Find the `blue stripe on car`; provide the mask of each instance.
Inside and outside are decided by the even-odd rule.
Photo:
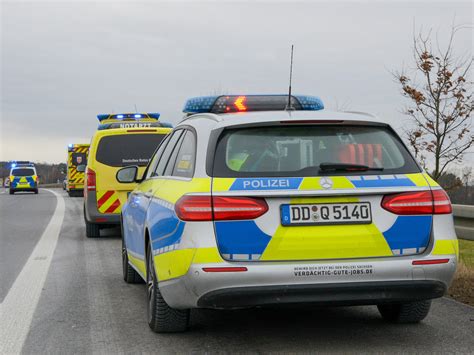
[[[265,233],[258,227],[254,221],[217,221],[215,224],[218,247],[221,254],[262,254],[271,239],[271,237]]]
[[[432,216],[399,216],[391,227],[387,231],[383,232],[384,237],[392,250],[400,249],[423,248],[427,247],[430,237],[432,222]]]

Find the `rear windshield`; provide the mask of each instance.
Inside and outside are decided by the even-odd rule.
[[[217,177],[288,176],[312,176],[327,175],[328,171],[321,168],[320,164],[342,164],[347,165],[354,164],[368,166],[370,170],[360,171],[330,171],[331,175],[359,175],[413,173],[420,172],[419,167],[398,138],[387,128],[379,126],[333,126],[327,125],[321,126],[311,125],[290,127],[286,126],[237,129],[225,131],[217,144],[213,175]]]
[[[109,166],[120,167],[130,165],[146,166],[156,148],[165,136],[165,134],[125,134],[123,135],[118,135],[106,136],[101,139],[98,146],[96,156],[96,160],[101,163]]]
[[[86,153],[72,153],[72,164],[76,166],[83,165],[87,165],[87,157]]]
[[[12,170],[12,174],[10,175],[17,176],[30,176],[35,175],[35,173],[34,169],[28,168],[20,168]]]

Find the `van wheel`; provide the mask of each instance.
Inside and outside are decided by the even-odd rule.
[[[419,301],[407,303],[393,304],[383,304],[377,306],[382,318],[390,322],[397,323],[417,323],[421,321],[428,315],[431,305],[431,300],[426,300],[422,301]]]
[[[14,194],[14,190],[10,189],[9,190],[9,194],[12,195]]]
[[[122,261],[123,277],[125,282],[131,284],[142,283],[144,282],[140,275],[137,272],[129,263],[129,261],[125,242],[124,237],[122,231]]]
[[[86,236],[89,238],[95,238],[100,237],[100,227],[98,224],[92,223],[91,223],[86,220],[85,222],[86,224]]]
[[[171,308],[163,298],[160,292],[154,266],[154,262],[150,245],[148,245],[147,252],[147,295],[148,305],[147,309],[148,313],[148,324],[153,331],[158,333],[181,332],[186,330],[188,326],[190,315],[190,310],[180,310]]]
[[[36,194],[38,194],[38,189],[35,189],[34,192]]]

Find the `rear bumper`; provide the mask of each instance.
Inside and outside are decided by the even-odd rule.
[[[362,260],[295,263],[280,262],[250,263],[236,263],[192,264],[187,273],[181,277],[160,282],[159,287],[164,298],[171,307],[182,309],[187,308],[237,308],[278,304],[308,303],[323,304],[338,304],[351,305],[409,301],[441,297],[449,286],[453,277],[457,263],[455,255],[446,255],[447,263],[432,265],[412,265],[412,260],[427,259],[434,259],[433,256],[419,257],[400,257],[388,259],[370,259]],[[248,271],[238,272],[206,272],[207,268],[244,266]]]
[[[92,223],[108,225],[113,224],[120,224],[120,214],[104,214],[99,212],[97,208],[97,204],[96,193],[95,191],[88,191],[84,190],[84,217],[88,223]]]
[[[16,192],[17,191],[28,191],[32,192],[38,190],[38,186],[31,187],[11,187],[10,185],[9,189]]]
[[[355,283],[341,283],[317,285],[294,285],[247,287],[237,287],[212,291],[200,297],[197,303],[198,307],[209,308],[222,308],[227,309],[259,306],[301,304],[328,305],[370,305],[391,302],[402,302],[424,300],[442,297],[446,291],[446,285],[439,281],[426,281],[365,282]]]
[[[68,191],[77,191],[81,190],[81,192],[84,188],[83,184],[73,184],[75,185],[70,185],[66,187]]]

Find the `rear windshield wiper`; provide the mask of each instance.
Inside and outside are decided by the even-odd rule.
[[[320,163],[319,168],[321,172],[342,171],[358,172],[359,171],[382,171],[385,169],[382,167],[370,167],[366,165],[355,164],[337,163],[326,162],[321,164]]]

